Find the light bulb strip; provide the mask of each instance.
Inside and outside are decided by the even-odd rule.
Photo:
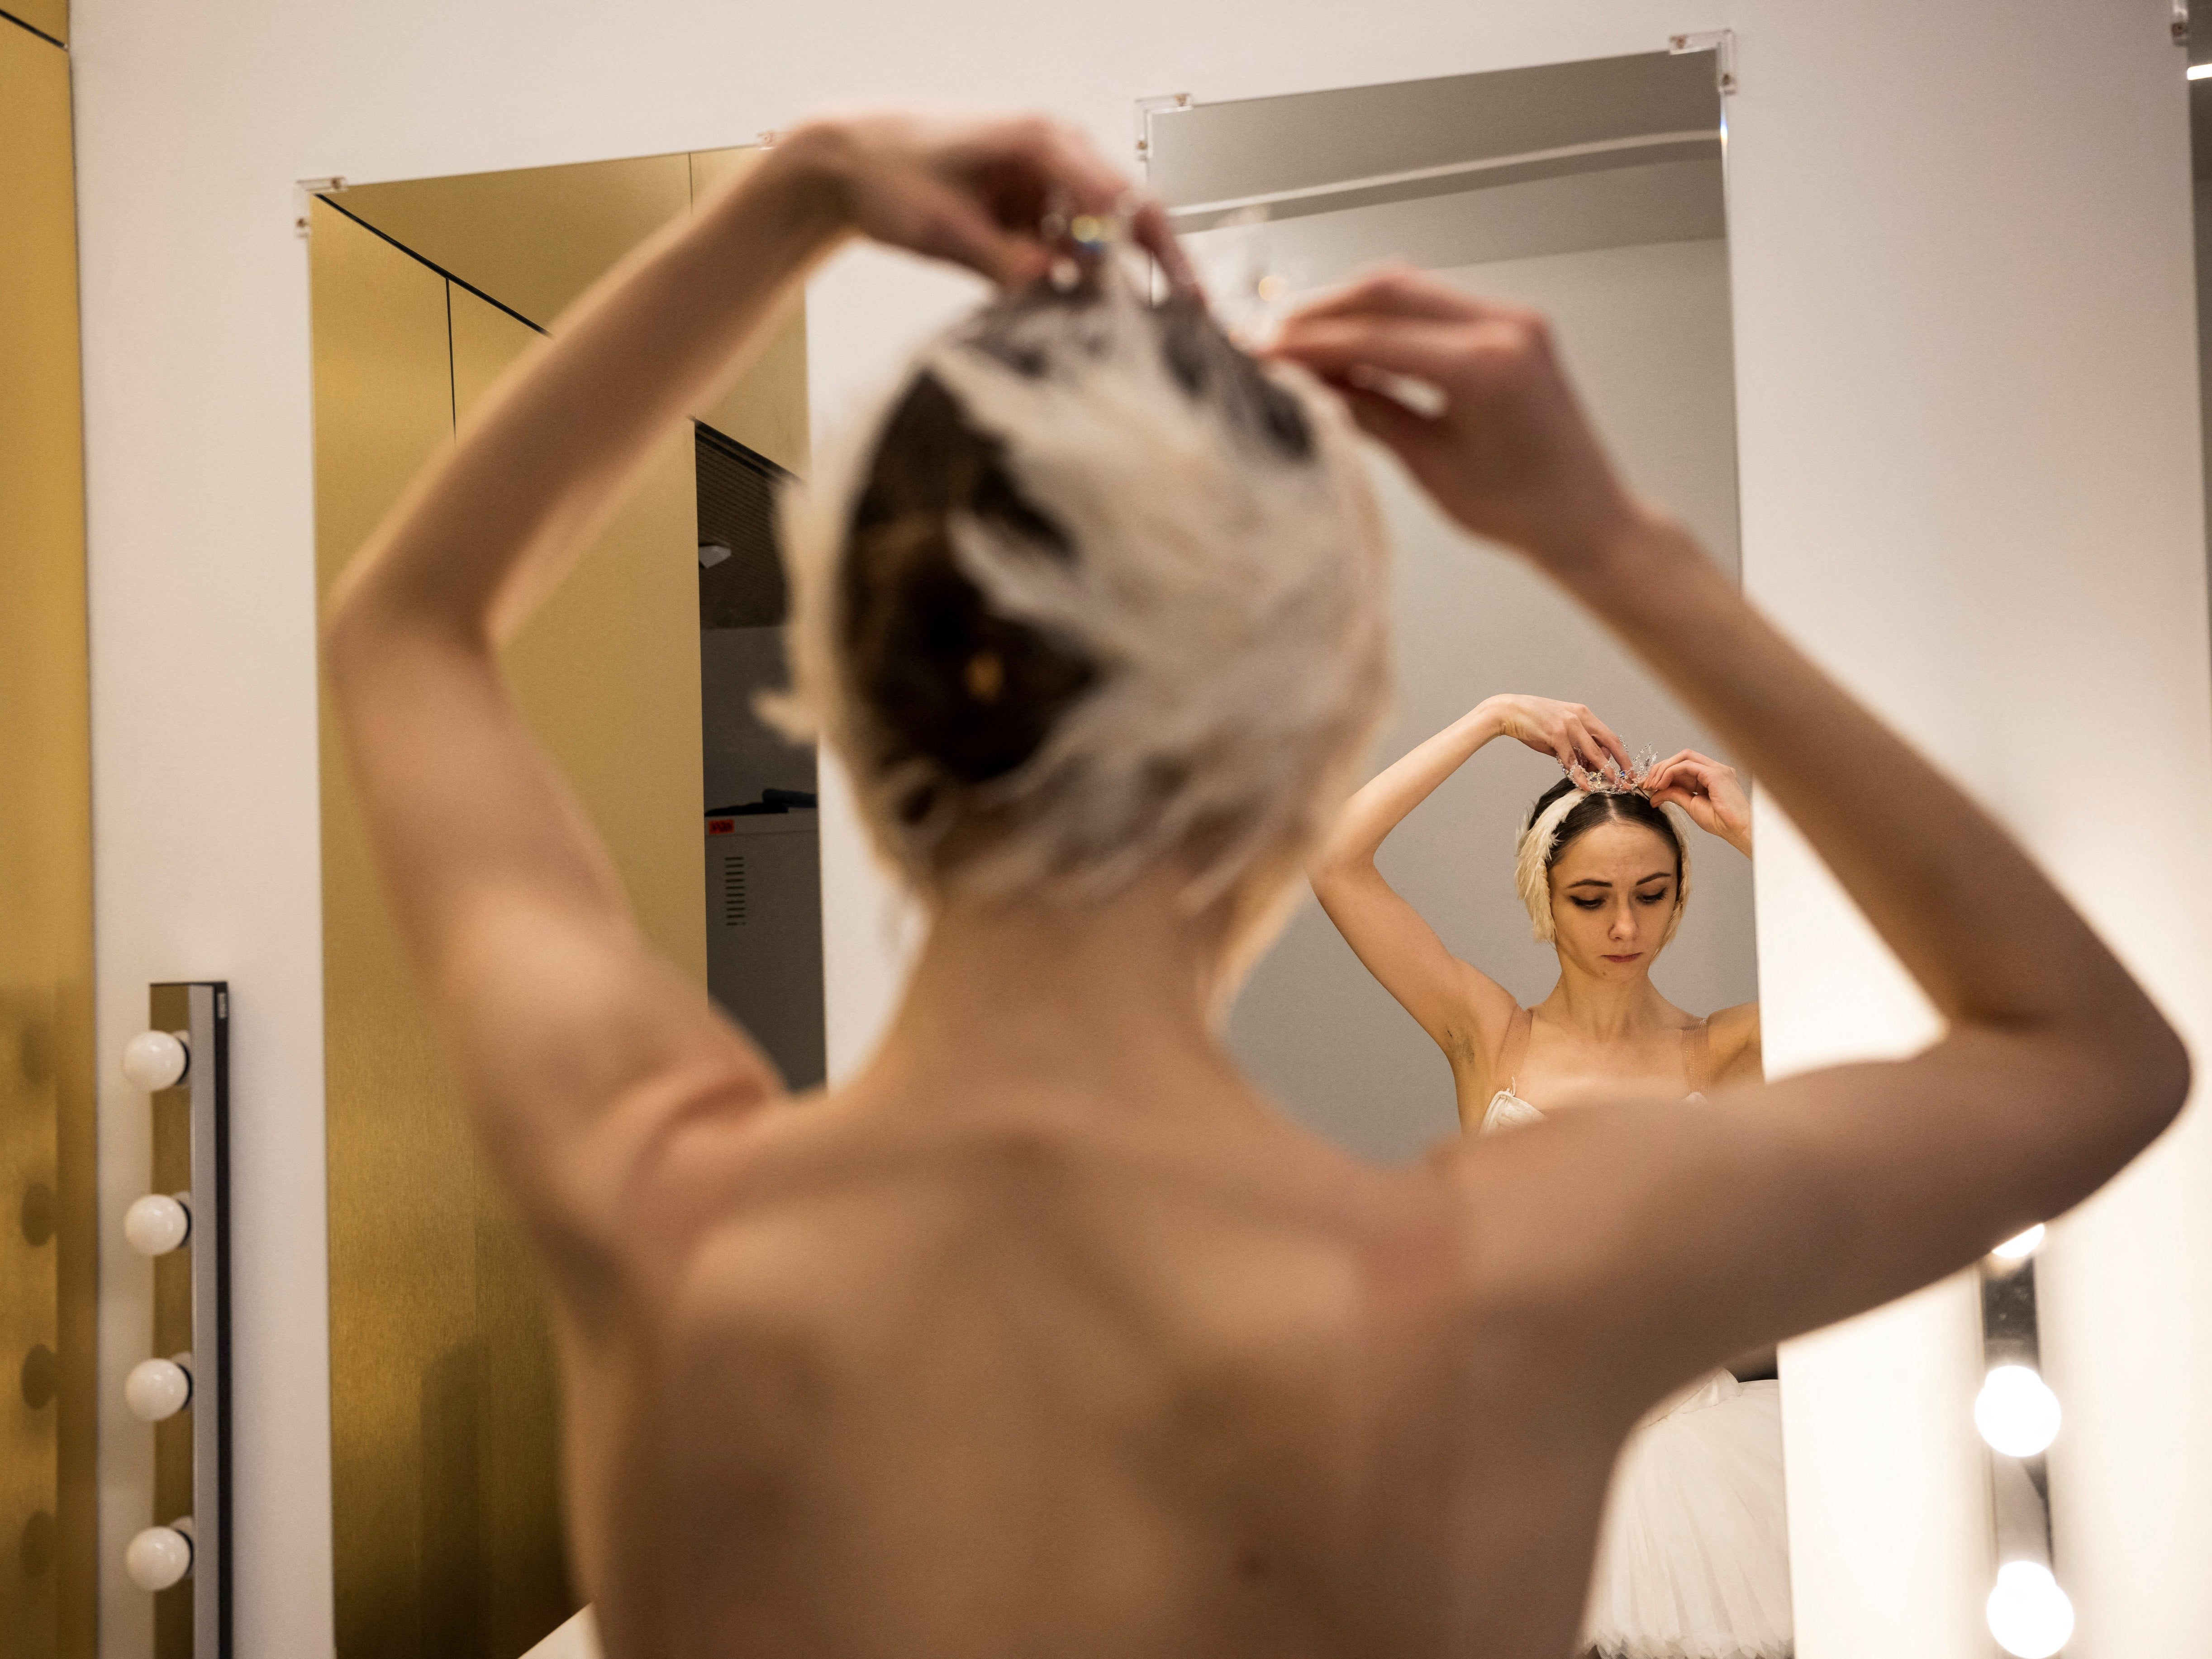
[[[188,1056],[185,1065],[137,1066],[148,1095],[153,1192],[131,1206],[125,1236],[149,1258],[152,1356],[133,1368],[122,1389],[125,1406],[145,1423],[154,1443],[150,1489],[143,1494],[149,1524],[131,1540],[123,1564],[132,1583],[173,1601],[170,1619],[190,1632],[192,1653],[226,1655],[234,1650],[230,1524],[228,1136],[228,994],[222,981],[178,981],[149,987],[149,1030]],[[135,1064],[162,1044],[134,1041]]]
[[[1978,1268],[1984,1387],[1977,1404],[1978,1428],[1984,1440],[1998,1578],[1990,1589],[1986,1617],[2001,1649],[2022,1659],[2047,1659],[2059,1652],[2072,1629],[2072,1608],[2053,1576],[2048,1469],[2043,1449],[2055,1429],[2056,1403],[2040,1378],[2040,1346],[2036,1290],[2036,1256],[2042,1231],[2039,1227],[1983,1259]],[[1992,1443],[2039,1449],[2027,1455],[2009,1455]]]

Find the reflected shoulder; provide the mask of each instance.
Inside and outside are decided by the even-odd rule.
[[[1759,1081],[1761,1075],[1761,1024],[1759,1002],[1752,1001],[1714,1012],[1709,1021],[1711,1060],[1716,1075],[1721,1081]]]

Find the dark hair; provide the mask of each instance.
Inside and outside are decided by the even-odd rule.
[[[1684,866],[1684,848],[1679,830],[1666,811],[1639,792],[1617,793],[1591,793],[1569,811],[1561,822],[1545,865],[1547,872],[1573,842],[1604,823],[1623,822],[1645,828],[1661,837],[1674,852],[1677,890],[1680,888]],[[1576,787],[1572,779],[1563,777],[1538,798],[1523,823],[1524,832],[1553,803]]]
[[[887,737],[886,766],[918,759],[954,787],[981,785],[1013,771],[1036,753],[1066,709],[1091,686],[1103,669],[1064,635],[998,614],[959,566],[951,532],[956,517],[977,522],[1036,558],[1069,563],[1084,556],[1067,529],[1029,499],[1008,466],[1005,443],[973,425],[955,394],[927,370],[906,389],[883,426],[849,521],[839,592],[843,645],[855,690]],[[1149,311],[1163,362],[1173,380],[1194,402],[1212,404],[1226,414],[1231,432],[1280,460],[1307,460],[1315,442],[1302,408],[1225,336],[1198,299],[1174,298]],[[1027,378],[1045,379],[1072,356],[1081,356],[1099,291],[1095,275],[1068,293],[1041,283],[990,305],[963,331],[968,343]],[[938,784],[918,783],[895,808],[908,823],[921,823],[937,804]]]

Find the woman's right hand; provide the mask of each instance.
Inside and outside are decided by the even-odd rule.
[[[1564,769],[1577,766],[1590,771],[1603,771],[1610,763],[1625,769],[1631,764],[1624,742],[1586,706],[1525,694],[1500,694],[1486,700],[1481,708],[1492,714],[1499,732],[1558,761]]]
[[[1270,349],[1338,388],[1359,425],[1392,450],[1443,509],[1474,533],[1518,548],[1558,576],[1568,577],[1643,526],[1649,516],[1619,477],[1568,381],[1542,316],[1524,307],[1474,298],[1435,277],[1401,266],[1373,273],[1292,313]],[[1428,387],[1442,402],[1433,413],[1418,411],[1391,392],[1408,380]]]

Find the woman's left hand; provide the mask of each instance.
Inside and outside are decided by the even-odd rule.
[[[1748,858],[1753,852],[1750,802],[1734,769],[1696,751],[1686,750],[1656,765],[1645,779],[1645,789],[1655,804],[1674,803],[1681,806],[1698,827],[1728,842]]]
[[[802,167],[829,186],[850,228],[879,241],[967,266],[1004,287],[1014,288],[1042,276],[1062,250],[1047,221],[1054,214],[1123,219],[1131,239],[1158,259],[1173,285],[1188,289],[1194,278],[1160,203],[1099,154],[1085,132],[1068,124],[1036,114],[977,115],[886,109],[827,114],[810,120],[778,142],[781,162]]]

